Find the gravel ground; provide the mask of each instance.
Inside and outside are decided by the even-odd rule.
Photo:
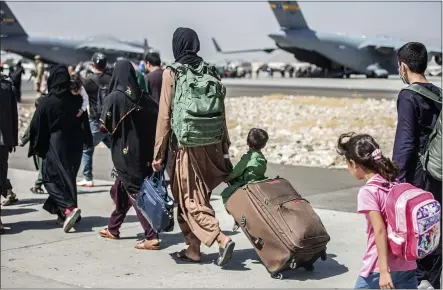
[[[259,98],[245,97],[227,99],[226,105],[229,131],[232,144],[231,153],[233,157],[240,158],[243,153],[247,151],[246,138],[249,130],[254,127],[258,127],[267,131],[270,138],[264,152],[270,163],[320,167],[346,167],[345,161],[337,156],[336,145],[339,135],[346,132],[366,133],[372,135],[379,143],[386,156],[391,156],[396,124],[396,105],[395,100],[353,99],[339,98],[298,96],[270,95]]]
[[[391,156],[396,123],[396,105],[395,100],[354,99],[340,98],[299,96],[272,95],[261,97],[246,97],[226,98],[228,125],[231,141],[231,157],[238,160],[247,150],[246,137],[250,129],[254,127],[261,128],[267,131],[270,138],[266,147],[263,151],[269,162],[280,164],[319,167],[346,167],[345,161],[338,157],[335,149],[337,140],[340,134],[349,132],[366,133],[376,138],[386,156]],[[23,106],[19,107],[20,115],[20,137],[25,131],[33,114],[34,106]]]

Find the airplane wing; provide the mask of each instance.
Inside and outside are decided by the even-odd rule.
[[[382,39],[378,40],[369,40],[362,43],[359,47],[359,49],[360,49],[368,47],[374,49],[379,52],[384,54],[388,54],[396,51],[403,46],[406,42],[399,41],[387,39]],[[435,47],[431,46],[426,46],[429,55],[433,56],[442,54],[442,49],[440,48]]]
[[[395,41],[385,40],[370,40],[363,42],[359,47],[359,49],[367,48],[371,48],[379,52],[384,54],[388,54],[394,52],[401,47],[404,43]]]
[[[126,44],[121,42],[113,41],[98,40],[96,41],[88,41],[80,44],[75,48],[77,49],[81,49],[93,51],[112,52],[123,52],[135,54],[139,54],[143,55],[144,53],[144,49],[142,48]]]
[[[263,52],[270,53],[274,51],[279,48],[273,48],[255,49],[238,50],[232,51],[223,51],[220,46],[215,39],[216,38],[212,38],[213,43],[215,48],[218,53],[227,54],[245,53],[258,52]]]

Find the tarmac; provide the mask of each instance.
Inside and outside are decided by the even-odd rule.
[[[360,78],[342,79],[320,78],[283,78],[277,75],[271,79],[261,75],[259,77],[236,79],[223,79],[222,81],[227,89],[227,97],[256,96],[258,97],[266,95],[276,94],[329,97],[344,98],[363,98],[392,99],[397,97],[399,91],[405,86],[398,77],[392,76],[388,79],[372,79]],[[23,99],[24,103],[32,103],[36,95],[32,93],[33,89],[33,83],[24,78],[22,83]],[[442,77],[428,77],[428,80],[439,86],[442,85]]]
[[[202,264],[178,264],[168,255],[185,247],[177,225],[174,232],[162,234],[162,249],[158,251],[141,251],[134,248],[137,239],[142,238],[142,230],[132,209],[129,213],[121,230],[121,240],[104,240],[96,232],[106,225],[113,206],[109,193],[110,181],[95,180],[96,187],[79,192],[79,205],[82,210],[82,221],[75,227],[75,231],[67,234],[55,222],[55,218],[41,208],[47,195],[36,195],[29,192],[37,172],[15,169],[10,169],[9,176],[20,201],[17,205],[2,208],[2,220],[6,228],[5,234],[1,236],[1,288],[70,288],[74,287],[93,288],[146,288],[150,287],[193,288],[207,287],[222,288],[352,288],[357,277],[366,242],[364,217],[355,213],[323,209],[319,209],[316,204],[327,203],[336,197],[340,197],[347,190],[342,190],[315,195],[304,194],[314,205],[331,237],[331,241],[328,245],[328,260],[316,262],[314,272],[308,272],[303,269],[299,269],[286,273],[284,281],[272,279],[259,261],[255,252],[242,232],[230,232],[234,220],[226,213],[219,195],[214,195],[211,200],[222,230],[233,238],[236,244],[234,255],[229,265],[222,270],[214,264],[218,254],[216,244],[210,248],[202,247]],[[316,178],[319,185],[325,176]]]
[[[110,174],[112,162],[108,148],[95,148],[94,164],[95,187],[79,192],[79,205],[82,210],[82,220],[76,227],[74,232],[66,234],[55,222],[55,218],[41,208],[47,195],[35,195],[29,192],[37,175],[32,160],[27,158],[27,148],[18,148],[10,157],[9,177],[20,200],[18,204],[8,207],[2,207],[2,220],[7,230],[1,237],[1,288],[55,288],[90,287],[113,288],[182,287],[191,288],[210,287],[251,288],[352,288],[358,275],[366,243],[366,227],[364,217],[356,213],[356,196],[361,183],[355,180],[344,170],[286,166],[270,164],[267,175],[271,177],[278,176],[286,178],[316,209],[331,237],[328,247],[328,261],[317,261],[315,272],[308,272],[301,269],[286,273],[285,280],[273,280],[259,261],[255,252],[242,232],[231,232],[233,220],[225,211],[219,195],[224,186],[215,189],[211,201],[222,230],[232,237],[236,244],[233,260],[224,270],[213,264],[218,252],[216,245],[210,248],[203,247],[202,264],[178,264],[168,255],[185,247],[177,225],[174,232],[161,235],[162,247],[161,251],[142,251],[133,249],[137,239],[141,237],[142,230],[132,208],[121,231],[122,240],[117,241],[103,240],[96,232],[106,225],[114,206],[108,192],[112,181]],[[266,93],[259,87],[254,87],[254,82],[268,82],[268,80],[228,80],[258,93]],[[295,81],[300,85],[306,85],[306,81],[321,83],[316,80],[272,80],[281,87],[297,88],[284,84]],[[33,99],[30,83],[24,82],[24,101],[29,104]],[[351,83],[357,86],[362,79],[340,80],[342,90],[350,90],[345,86]],[[398,80],[376,80],[388,84]],[[253,85],[244,85],[248,81]]]

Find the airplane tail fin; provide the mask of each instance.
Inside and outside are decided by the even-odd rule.
[[[215,48],[218,53],[222,53],[222,50],[220,46],[214,37],[212,37],[212,41]]]
[[[5,1],[0,1],[0,32],[1,36],[26,36],[27,34],[8,6]]]
[[[272,9],[277,20],[279,24],[282,29],[299,29],[308,28],[307,22],[305,20],[300,7],[296,1],[268,1],[271,9]]]

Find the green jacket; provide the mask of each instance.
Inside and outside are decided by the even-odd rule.
[[[139,71],[136,68],[135,72],[136,71],[137,80],[138,84],[143,91],[148,92],[148,90],[144,77],[143,73]]]
[[[248,153],[243,155],[241,159],[236,165],[231,173],[229,174],[227,182],[231,184],[223,191],[221,195],[223,199],[224,205],[229,198],[238,188],[247,184],[267,179],[265,175],[267,168],[267,161],[261,151],[250,150]]]

